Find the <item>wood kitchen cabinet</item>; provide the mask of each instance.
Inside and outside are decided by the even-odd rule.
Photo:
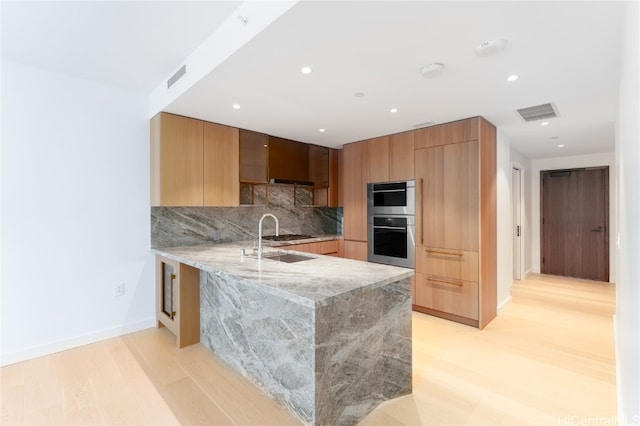
[[[418,130],[415,134],[416,219],[416,255],[415,310],[439,316],[481,328],[487,325],[496,315],[497,291],[496,192],[496,131],[494,125],[479,117]]]
[[[269,139],[268,135],[243,129],[239,129],[240,173],[240,181],[248,183],[267,183],[268,179],[268,155]]]
[[[367,175],[367,143],[364,141],[354,143],[346,144],[343,149],[342,185],[343,197],[343,234],[345,242],[350,241],[364,242],[366,245],[367,237],[367,198],[366,193]]]
[[[205,122],[203,141],[204,183],[203,206],[238,206],[240,201],[239,172],[239,129],[214,123]]]
[[[204,168],[202,159],[203,149],[203,133],[204,125],[202,121],[176,115],[164,113],[159,113],[151,119],[151,206],[203,206]]]
[[[390,180],[389,175],[389,136],[384,136],[363,141],[365,142],[367,149],[367,183],[372,182],[387,182]]]
[[[166,113],[159,113],[151,119],[151,206],[239,206],[238,157],[238,129],[217,124]]]
[[[316,145],[308,145],[308,178],[306,179],[313,183],[314,187],[326,188],[329,187],[329,148]]]
[[[422,128],[414,131],[414,143],[415,149],[419,149],[434,146],[444,145],[472,140],[477,140],[479,136],[479,130],[478,123],[479,117],[475,117],[444,124]]]
[[[158,327],[166,327],[176,336],[177,346],[181,348],[199,342],[200,332],[200,270],[181,263],[161,256],[156,256],[156,318]]]
[[[314,182],[314,205],[321,206],[336,207],[340,207],[339,192],[339,178],[340,156],[341,150],[327,148],[314,145],[309,145],[309,180]]]
[[[337,256],[339,251],[339,240],[335,239],[337,240],[333,240],[314,242],[281,246],[280,248],[286,250],[295,250],[305,252],[318,254],[327,255]]]
[[[269,136],[268,163],[268,175],[269,179],[278,179],[288,181],[309,181],[309,163],[308,144],[277,137]]]
[[[389,136],[389,181],[413,180],[415,176],[414,173],[414,130],[406,132],[395,134]]]
[[[414,179],[414,131],[406,132],[379,137],[363,141],[367,147],[367,183],[378,182],[388,182]]]

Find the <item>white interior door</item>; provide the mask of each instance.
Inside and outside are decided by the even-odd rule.
[[[518,280],[522,279],[522,176],[521,169],[514,166],[512,169],[512,197],[513,219],[513,279]]]

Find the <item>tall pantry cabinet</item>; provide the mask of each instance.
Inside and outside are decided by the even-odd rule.
[[[414,135],[416,187],[416,275],[414,293],[414,310],[442,317],[483,329],[496,316],[497,294],[496,183],[496,129],[492,124],[480,117],[473,118],[417,130]]]

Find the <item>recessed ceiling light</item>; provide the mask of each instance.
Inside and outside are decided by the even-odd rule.
[[[365,93],[363,92],[356,92],[352,95],[355,97],[360,98],[365,96]]]
[[[421,73],[423,77],[427,78],[431,78],[435,77],[443,73],[445,67],[444,64],[440,63],[431,63],[421,68]]]
[[[390,111],[391,113],[395,113],[399,110],[396,108],[391,108]]]
[[[560,144],[556,146],[558,146],[558,148],[562,148],[566,146],[564,144]]]
[[[545,122],[541,122],[540,124],[541,126],[545,126],[549,125],[549,122],[543,121]]]
[[[320,128],[319,131],[319,132],[324,133],[326,130],[324,128]]]
[[[239,109],[240,107],[240,105],[238,104],[234,104],[231,106],[235,109]]]
[[[310,74],[312,71],[313,70],[309,67],[306,66],[302,68],[301,71],[304,74]]]
[[[511,82],[515,81],[519,79],[519,76],[515,74],[514,74],[507,76],[507,81],[510,82]]]

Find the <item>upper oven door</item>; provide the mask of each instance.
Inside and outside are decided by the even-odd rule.
[[[386,214],[399,215],[411,215],[415,214],[415,181],[405,181],[382,183],[369,183],[367,186],[368,215]]]

